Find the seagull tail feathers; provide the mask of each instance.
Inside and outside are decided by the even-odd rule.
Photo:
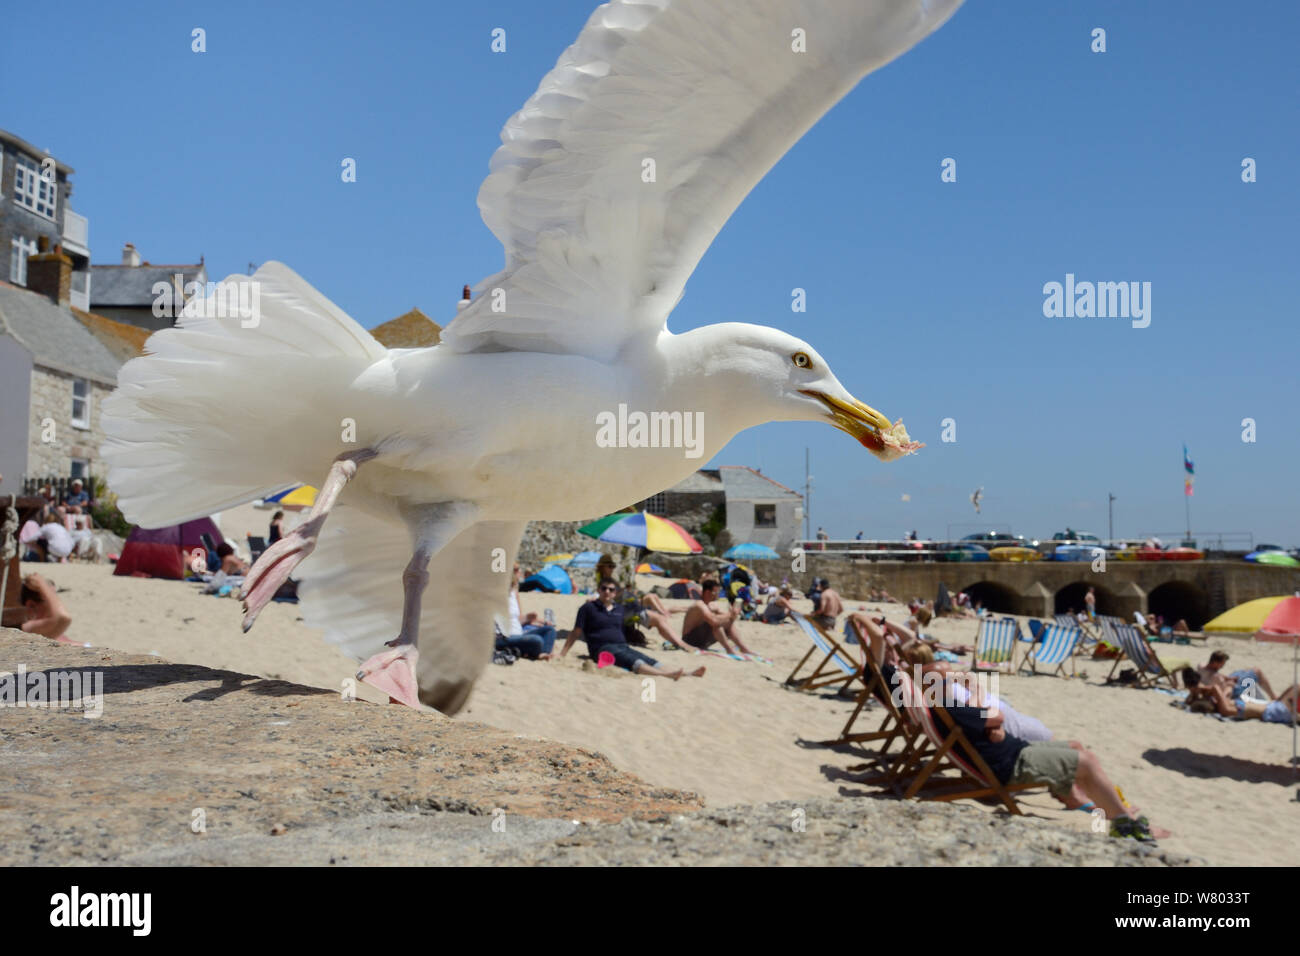
[[[108,466],[107,481],[127,519],[145,527],[162,527],[220,511],[316,478],[315,472],[341,451],[338,419],[328,414],[332,392],[388,352],[367,331],[285,265],[270,261],[251,276],[231,276],[207,296],[190,300],[174,327],[157,332],[145,343],[145,355],[127,362],[119,371],[117,389],[103,402],[101,421],[106,438],[100,452]]]

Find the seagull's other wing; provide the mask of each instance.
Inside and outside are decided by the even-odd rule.
[[[505,246],[505,270],[478,283],[479,296],[442,332],[442,344],[455,351],[522,350],[577,353],[608,360],[635,333],[658,334],[697,263],[738,204],[787,150],[866,74],[902,54],[948,20],[962,0],[613,0],[597,9],[578,37],[520,111],[507,122],[477,199],[484,221]]]
[[[430,578],[422,603],[417,673],[420,701],[448,715],[462,709],[478,676],[491,659],[494,644],[493,617],[506,614],[510,573],[525,522],[480,522],[467,529],[433,557],[429,567]],[[304,622],[326,631],[326,639],[360,662],[379,652],[399,634],[403,601],[401,571],[412,555],[412,538],[404,523],[375,517],[341,501],[331,513],[299,588]]]

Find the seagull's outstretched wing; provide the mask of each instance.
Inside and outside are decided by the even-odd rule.
[[[430,582],[422,600],[417,676],[421,701],[448,715],[461,710],[478,676],[491,659],[494,644],[493,617],[506,614],[510,573],[525,522],[480,522],[465,531],[434,556],[429,565]],[[379,652],[400,632],[403,597],[402,576],[397,572],[410,558],[412,544],[409,529],[395,520],[384,520],[340,501],[321,534],[311,561],[311,574],[304,576],[299,588],[305,623],[326,630],[326,639],[360,662]]]
[[[455,351],[511,349],[576,353],[607,360],[636,332],[659,333],[697,263],[738,204],[786,151],[867,73],[902,54],[948,20],[962,0],[615,0],[600,7],[523,108],[506,123],[478,199],[483,219],[505,247],[506,269],[478,284],[479,296],[442,332],[442,343]]]

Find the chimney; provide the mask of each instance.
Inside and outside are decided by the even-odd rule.
[[[38,252],[27,259],[27,289],[45,295],[60,306],[67,306],[70,301],[70,293],[72,266],[72,260],[63,253],[61,245],[57,244],[49,252],[49,239],[42,235],[38,239]]]
[[[121,264],[125,266],[140,266],[140,257],[134,245],[128,242],[124,246],[122,252]]]
[[[469,285],[465,285],[463,288],[462,297],[457,303],[457,310],[458,312],[469,306],[471,301],[471,289]]]

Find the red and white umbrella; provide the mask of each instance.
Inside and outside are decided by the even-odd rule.
[[[1293,648],[1293,685],[1297,684],[1297,674],[1300,669],[1300,632],[1300,594],[1282,599],[1267,616],[1254,636],[1256,640],[1291,644]],[[1300,762],[1297,762],[1297,728],[1293,717],[1293,748],[1292,765],[1300,772]]]

